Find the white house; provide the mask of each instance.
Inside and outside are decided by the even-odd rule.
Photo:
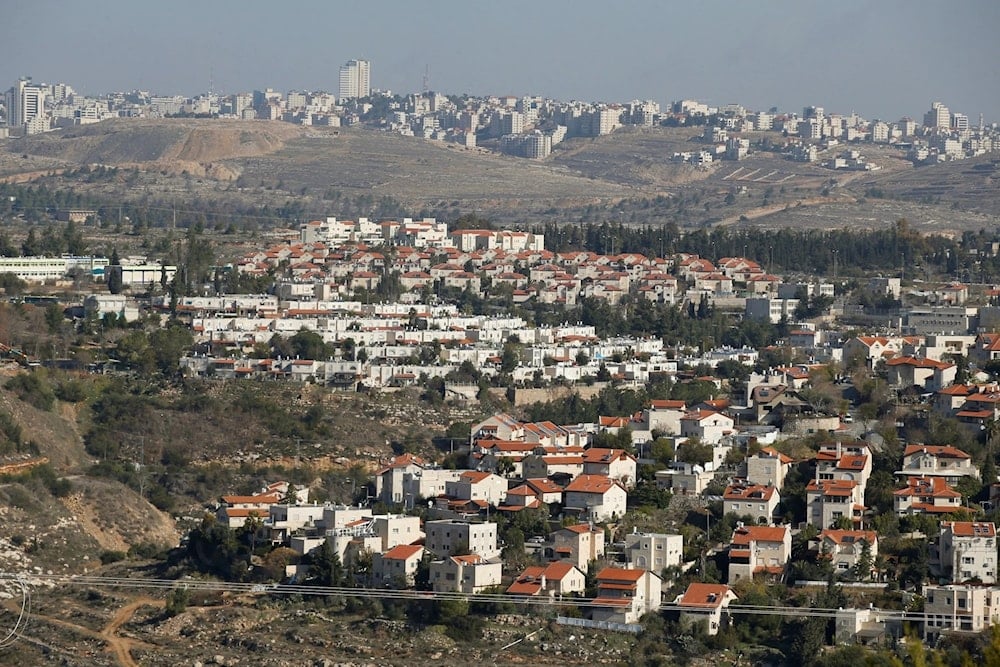
[[[866,548],[872,561],[869,566],[873,564],[875,558],[878,554],[878,540],[876,531],[825,529],[818,535],[817,546],[819,557],[829,559],[834,571],[839,574],[851,571],[855,569]],[[866,577],[872,573],[860,573]]]
[[[605,553],[605,531],[584,522],[566,527],[554,532],[550,536],[551,547],[546,549],[546,556],[553,560],[566,561],[572,564],[585,573],[589,570],[590,563],[603,557]]]
[[[601,475],[620,482],[627,488],[631,488],[635,486],[637,475],[637,463],[636,458],[624,450],[618,449],[596,448],[589,448],[583,452],[583,473],[589,475]]]
[[[425,468],[427,464],[417,456],[408,453],[393,458],[389,464],[375,473],[375,495],[377,499],[388,504],[397,504],[403,502],[403,478],[406,473],[413,473]]]
[[[567,562],[553,562],[545,566],[532,566],[525,569],[508,588],[506,592],[512,595],[520,595],[533,596],[545,593],[554,596],[558,596],[584,592],[586,585],[586,574],[575,566]]]
[[[844,516],[850,519],[853,525],[859,525],[863,516],[864,507],[863,502],[864,498],[863,489],[857,481],[838,479],[829,479],[817,480],[813,479],[806,485],[807,519],[811,524],[822,529],[830,527]]]
[[[491,587],[501,585],[502,565],[501,561],[489,562],[478,554],[470,554],[450,557],[430,563],[430,582],[435,592],[456,592],[473,594],[482,592]]]
[[[747,457],[746,461],[747,471],[746,476],[748,483],[773,486],[780,491],[785,478],[794,460],[772,448],[768,447],[762,449],[754,455]]]
[[[924,627],[924,640],[932,645],[942,633],[979,633],[1000,621],[1000,588],[969,585],[928,585],[923,587],[925,620]]]
[[[707,634],[716,635],[723,624],[723,613],[730,603],[738,599],[734,592],[726,585],[695,582],[690,584],[683,594],[674,599],[674,604],[680,607],[680,621],[682,625],[689,625],[705,621]]]
[[[463,471],[457,480],[447,482],[445,486],[445,494],[456,499],[469,500],[482,500],[491,505],[496,506],[502,503],[506,496],[508,484],[506,479],[498,475],[489,472],[471,471]]]
[[[710,462],[701,465],[675,461],[671,463],[669,469],[657,471],[654,474],[658,488],[665,489],[670,489],[672,493],[683,495],[698,495],[704,492],[710,482],[715,479],[714,465]]]
[[[734,419],[720,412],[699,409],[686,413],[681,420],[681,436],[687,438],[697,438],[706,443],[713,444],[719,443],[724,436],[732,433],[735,425]]]
[[[780,501],[780,495],[775,487],[739,482],[735,482],[726,487],[723,496],[723,513],[728,514],[732,513],[742,517],[748,515],[758,524],[767,524],[772,521]]]
[[[662,592],[662,581],[660,577],[647,570],[606,567],[597,574],[598,594],[593,601],[592,620],[626,623],[636,623],[644,614],[657,610],[661,604]]]
[[[374,553],[373,558],[373,585],[379,587],[409,588],[414,584],[414,578],[424,553],[423,547],[416,545],[398,545],[383,553]]]
[[[762,574],[781,579],[791,556],[791,532],[787,526],[740,526],[733,532],[729,552],[729,568],[728,577],[730,585],[740,580]]]
[[[644,412],[644,418],[646,430],[653,431],[658,431],[665,435],[680,435],[680,421],[686,412],[686,403],[681,400],[652,400],[650,406]]]
[[[626,509],[627,493],[624,487],[618,482],[607,477],[586,474],[577,476],[564,490],[564,508],[568,511],[576,511],[582,516],[592,521],[603,522],[624,516]]]
[[[940,477],[950,484],[956,484],[964,477],[979,478],[980,474],[978,469],[974,466],[970,455],[952,445],[933,445],[911,444],[904,449],[902,468],[895,473],[900,476],[920,475],[926,477]]]
[[[962,505],[962,497],[960,493],[951,488],[943,477],[908,477],[907,486],[894,492],[894,508],[898,515],[926,513],[931,514],[948,514],[960,509]]]

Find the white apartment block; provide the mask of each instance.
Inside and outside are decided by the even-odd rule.
[[[497,546],[497,527],[495,523],[470,523],[448,519],[425,522],[425,548],[434,555],[446,558],[459,551],[480,555],[485,559],[494,559],[501,553]]]
[[[996,541],[996,526],[989,522],[972,522],[946,521],[941,523],[941,530],[937,542],[931,549],[930,563],[932,572],[944,580],[956,582],[976,581],[986,584],[996,583],[997,546]]]
[[[791,321],[794,317],[794,313],[799,303],[799,299],[793,299],[747,298],[745,302],[745,314],[747,318],[760,321],[768,321],[774,325],[784,320]]]
[[[664,568],[681,565],[683,558],[683,535],[657,533],[634,533],[626,535],[625,548],[628,558],[629,567],[648,570],[658,574],[662,572]]]
[[[924,640],[930,644],[935,643],[942,632],[957,632],[978,633],[1000,621],[1000,589],[993,587],[987,587],[968,585],[931,585],[924,587],[923,594],[925,598],[924,613],[926,619],[924,625]]]

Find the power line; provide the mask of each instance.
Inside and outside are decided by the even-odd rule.
[[[482,603],[507,603],[531,606],[558,606],[603,607],[608,606],[597,598],[590,598],[512,595],[504,593],[473,593],[320,586],[293,584],[267,584],[184,579],[162,579],[101,577],[82,575],[31,575],[26,579],[18,575],[0,572],[0,581],[9,580],[20,581],[28,584],[35,581],[66,585],[170,590],[174,589],[242,594],[301,595],[328,597],[332,596],[402,600],[457,600]],[[845,609],[733,604],[724,609],[728,614],[831,619],[844,616]],[[920,622],[940,615],[902,610],[888,610],[869,607],[869,611],[879,620],[891,620]],[[680,611],[697,612],[705,609],[683,605],[673,602],[664,602],[658,607],[658,611]]]
[[[0,575],[0,582],[13,582],[16,587],[19,588],[21,595],[21,608],[17,618],[13,626],[4,637],[0,638],[0,648],[5,648],[12,645],[23,636],[23,632],[31,612],[31,602],[30,589],[24,579],[20,577],[9,578],[5,575]]]

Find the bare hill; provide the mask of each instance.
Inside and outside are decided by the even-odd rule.
[[[16,154],[53,159],[69,165],[99,164],[119,166],[154,167],[176,172],[186,171],[199,175],[210,173],[214,164],[230,158],[260,156],[281,148],[286,140],[303,134],[303,128],[286,123],[251,123],[232,121],[210,121],[189,119],[135,120],[122,119],[21,138],[10,142],[9,150]],[[224,180],[235,177],[232,171],[217,175]]]
[[[629,196],[633,188],[574,172],[561,166],[462,148],[454,145],[360,129],[343,129],[335,133],[315,129],[285,143],[283,148],[260,158],[239,159],[226,162],[243,171],[247,182],[274,181],[278,175],[286,187],[339,191],[346,194],[368,194],[376,197],[389,196],[414,206],[431,205],[435,202],[459,200],[466,208],[489,207],[500,201],[507,206],[530,206],[542,200],[550,207],[563,200],[584,201]]]
[[[1000,215],[1000,160],[994,156],[984,155],[977,158],[915,168],[899,174],[885,174],[877,173],[858,182],[860,186],[881,191],[884,196],[922,204],[937,203],[952,205],[959,209],[995,216]]]

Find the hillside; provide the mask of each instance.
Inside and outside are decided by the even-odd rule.
[[[624,128],[604,137],[567,139],[546,160],[534,161],[360,128],[305,127],[282,123],[182,119],[130,120],[125,119],[0,142],[0,180],[35,181],[54,188],[70,187],[110,202],[132,201],[189,202],[231,210],[249,205],[272,210],[294,204],[295,216],[383,217],[427,214],[447,219],[474,212],[508,224],[542,221],[620,221],[632,224],[669,221],[686,228],[741,222],[741,216],[773,226],[878,226],[906,217],[933,228],[974,229],[995,224],[1000,207],[996,178],[997,162],[986,157],[914,169],[897,148],[867,144],[855,146],[880,171],[835,171],[766,151],[755,152],[740,162],[716,161],[704,168],[672,161],[673,153],[702,150],[701,128]],[[98,163],[129,170],[110,179],[97,179],[72,169]],[[805,217],[780,215],[786,208],[826,207]],[[841,153],[843,145],[820,152],[821,162]],[[866,207],[874,192],[880,199],[876,212]],[[964,215],[941,215],[952,208]]]

